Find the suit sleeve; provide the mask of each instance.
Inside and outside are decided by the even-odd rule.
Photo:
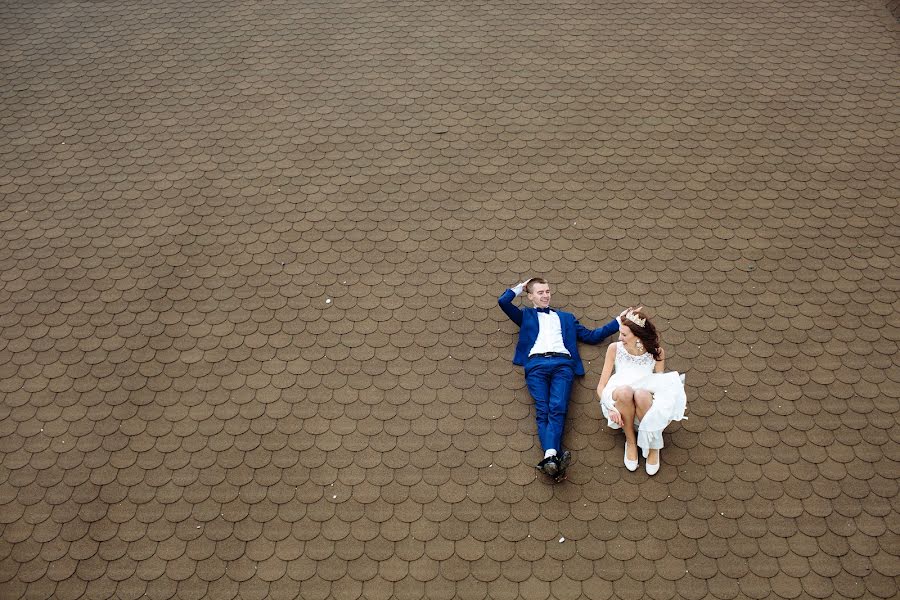
[[[515,323],[520,327],[522,324],[522,311],[512,303],[516,296],[515,292],[511,289],[507,289],[500,297],[498,300],[498,304],[505,314]]]
[[[583,326],[576,320],[575,324],[577,339],[588,344],[598,344],[606,338],[619,330],[619,323],[614,319],[600,328],[592,330]]]

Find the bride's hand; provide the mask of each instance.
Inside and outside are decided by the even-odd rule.
[[[611,409],[609,412],[609,419],[621,427],[623,427],[624,423],[621,414],[615,409]]]

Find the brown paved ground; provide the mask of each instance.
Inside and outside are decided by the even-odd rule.
[[[380,598],[892,598],[900,575],[898,310],[898,28],[883,0],[527,2],[11,2],[0,7],[0,595],[3,599]],[[599,325],[621,306],[641,302],[652,308],[671,354],[670,367],[688,372],[691,419],[669,429],[660,475],[628,474],[621,465],[621,439],[607,431],[592,393],[604,347],[584,349],[590,373],[575,389],[566,441],[579,459],[568,482],[553,488],[535,477],[535,428],[521,372],[511,364],[515,329],[495,305],[504,285],[539,272],[555,281],[558,304]]]

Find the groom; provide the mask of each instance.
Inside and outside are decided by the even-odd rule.
[[[577,341],[596,345],[619,329],[619,317],[600,328],[592,330],[582,326],[573,314],[549,308],[551,297],[550,286],[544,278],[535,277],[518,284],[503,293],[497,301],[505,314],[520,327],[513,363],[524,367],[527,387],[535,403],[538,436],[545,455],[537,466],[542,472],[558,481],[563,478],[571,457],[570,451],[561,451],[564,423],[574,377],[584,375],[585,371],[577,349]],[[519,309],[512,301],[524,291],[533,307]]]

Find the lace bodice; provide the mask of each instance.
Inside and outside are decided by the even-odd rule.
[[[642,376],[652,373],[655,367],[656,361],[650,353],[645,353],[641,355],[637,356],[628,353],[622,342],[616,342],[615,372],[619,374],[628,374],[634,376]]]
[[[651,354],[647,353],[637,356],[628,354],[621,342],[616,342],[615,351],[615,370],[600,393],[601,407],[610,428],[616,429],[621,427],[610,418],[612,411],[616,410],[616,401],[612,398],[615,390],[624,386],[648,392],[652,395],[653,403],[650,409],[639,421],[637,436],[637,444],[643,451],[646,459],[648,450],[663,448],[662,432],[671,420],[684,420],[686,401],[683,376],[676,372],[655,373],[656,362]]]

